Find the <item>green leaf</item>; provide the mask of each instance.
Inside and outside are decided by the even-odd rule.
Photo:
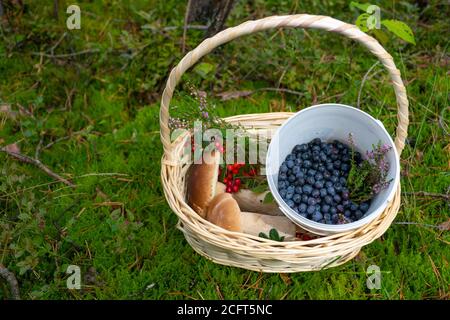
[[[278,231],[274,228],[272,228],[269,232],[269,238],[276,241],[280,241],[280,237]]]
[[[210,73],[215,69],[215,66],[209,63],[204,62],[199,64],[195,67],[194,71],[198,74],[203,78],[207,78]]]
[[[398,37],[406,41],[415,45],[416,44],[414,35],[410,27],[405,23],[401,21],[397,20],[382,20],[381,23],[383,25],[391,32],[395,34]]]
[[[256,193],[262,193],[266,191],[267,191],[267,185],[263,184],[260,184],[258,185],[253,188],[251,188],[252,191]]]
[[[387,43],[389,39],[387,34],[381,30],[377,29],[374,29],[372,30],[374,35],[380,43],[384,45],[385,44]]]
[[[368,7],[372,5],[373,4],[367,3],[360,3],[352,1],[350,4],[350,8],[357,8],[363,11],[366,11]]]
[[[371,16],[367,13],[362,13],[364,14],[359,15],[356,21],[355,20],[355,24],[361,31],[366,32],[370,29],[367,26],[367,19]]]
[[[274,198],[271,192],[268,192],[265,196],[263,202],[265,204],[274,203]]]
[[[259,233],[259,237],[267,239],[269,239],[269,238],[265,233],[261,232]]]

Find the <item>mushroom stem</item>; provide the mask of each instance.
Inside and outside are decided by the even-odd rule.
[[[256,212],[274,216],[281,216],[283,215],[276,203],[264,203],[264,199],[269,191],[261,193],[256,193],[250,190],[246,189],[242,189],[238,192],[233,194],[233,198],[237,201],[239,206],[242,211]]]
[[[283,216],[273,216],[262,214],[255,213],[251,212],[241,212],[241,224],[242,232],[248,234],[258,236],[261,232],[268,235],[271,229],[276,229],[278,232],[280,237],[285,237],[285,241],[295,240],[296,232],[296,226],[287,218]]]

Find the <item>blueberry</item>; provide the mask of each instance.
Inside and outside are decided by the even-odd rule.
[[[313,189],[311,185],[307,184],[306,183],[303,187],[303,193],[307,194],[308,195],[312,193]]]
[[[338,155],[337,154],[333,154],[333,152],[330,157],[332,161],[333,160],[334,161],[338,159]]]
[[[310,176],[314,177],[316,175],[317,171],[313,169],[309,169],[307,172],[307,175]]]
[[[326,164],[326,168],[328,171],[332,171],[334,167],[333,165],[334,164],[330,162]]]
[[[337,194],[336,193],[333,197],[333,199],[336,203],[340,203],[342,201],[341,197]]]
[[[334,196],[336,193],[335,189],[333,188],[335,187],[330,186],[332,187],[328,187],[327,189],[327,193],[332,196]]]
[[[317,202],[315,198],[311,197],[309,197],[307,203],[309,206],[315,206]]]
[[[299,194],[300,195],[303,193],[302,188],[301,186],[297,186],[295,189],[295,193]]]
[[[322,165],[321,164],[318,168],[318,171],[322,173],[324,173],[326,170],[326,168]]]
[[[280,168],[280,172],[283,173],[287,172],[288,169],[286,164],[284,163],[283,163]]]
[[[324,197],[324,201],[326,204],[331,205],[333,202],[333,200],[331,196],[328,195]]]
[[[281,181],[287,180],[287,175],[285,173],[281,173],[280,175],[279,173],[278,180]]]
[[[308,176],[306,179],[307,183],[313,185],[315,184],[315,178],[312,176]]]
[[[327,194],[327,192],[325,188],[321,188],[320,191],[320,195],[322,198],[326,196]]]
[[[300,158],[298,158],[294,161],[295,165],[301,166],[303,164],[303,160]]]
[[[314,205],[311,205],[307,207],[307,213],[309,214],[313,214],[316,210],[316,209]]]
[[[321,208],[322,213],[328,213],[330,210],[330,206],[326,204],[324,205],[322,205]]]
[[[320,192],[319,189],[314,189],[311,194],[314,198],[318,198],[320,196]]]
[[[296,175],[297,176],[301,171],[301,167],[296,165],[292,168],[292,174]]]
[[[292,168],[294,167],[294,162],[293,160],[289,160],[285,162],[287,163],[286,164],[287,168],[291,169]]]
[[[291,161],[295,160],[294,159],[294,155],[292,153],[290,154],[286,157],[286,162]]]
[[[348,200],[343,200],[342,203],[343,206],[344,204],[344,207],[348,208],[350,204],[350,201]]]
[[[313,221],[318,222],[321,220],[322,220],[323,217],[321,213],[317,211],[313,213],[312,218]]]
[[[326,221],[330,221],[331,219],[331,215],[329,213],[325,213],[323,216],[323,217]]]
[[[348,164],[344,163],[343,163],[340,168],[343,172],[348,172],[350,170],[350,166]]]
[[[292,198],[294,194],[295,193],[287,191],[284,199],[288,200],[292,199]]]
[[[292,200],[287,200],[286,203],[289,207],[293,208],[295,204],[294,203]]]
[[[297,178],[296,185],[298,186],[302,186],[306,183],[305,179],[301,177],[302,178],[295,177]]]
[[[306,204],[309,198],[308,195],[304,194],[302,194],[302,203],[305,203]]]
[[[325,162],[327,159],[327,157],[325,153],[321,152],[319,155],[320,160],[323,162]]]
[[[305,218],[307,218],[307,213],[303,212],[301,212],[300,215],[301,216]]]
[[[336,207],[337,212],[341,212],[340,213],[344,212],[344,206],[340,204],[339,203]]]
[[[311,155],[312,154],[308,151],[301,154],[303,155],[301,156],[304,161],[305,159],[304,163],[305,165],[306,161],[306,160],[310,159]]]
[[[324,185],[324,182],[322,181],[317,181],[317,178],[316,181],[314,185],[314,187],[318,189],[322,189]]]
[[[360,218],[364,215],[363,214],[360,210],[356,210],[355,213],[355,217],[357,220],[362,219]]]
[[[320,152],[321,148],[319,143],[319,145],[317,144],[315,145],[313,145],[311,149],[312,149],[313,152],[317,151],[315,152]]]
[[[296,176],[296,178],[304,178],[305,176],[305,175],[301,169],[302,168],[298,167],[299,169],[299,171],[295,174]],[[294,168],[296,168],[295,166]]]
[[[339,219],[339,216],[336,214],[335,214],[331,216],[331,221],[332,219],[333,224],[337,224]]]
[[[311,143],[315,145],[320,145],[321,143],[321,139],[320,138],[316,138],[312,140]]]
[[[315,175],[315,179],[319,181],[323,180],[323,178],[324,178],[322,173],[318,172],[320,173],[316,173]]]
[[[318,169],[319,165],[319,163],[317,162],[313,162],[311,167],[316,170]]]
[[[350,156],[348,155],[343,155],[341,159],[343,161],[341,162],[348,163],[350,160]]]
[[[335,207],[331,207],[330,210],[330,212],[333,216],[333,214],[337,214],[337,209]]]
[[[292,174],[288,176],[288,181],[290,182],[294,182],[296,179],[295,175]]]
[[[358,208],[358,206],[354,203],[353,202],[350,206],[350,210],[353,212],[355,212]]]
[[[339,184],[340,182],[343,186],[346,185],[347,181],[344,177],[340,177],[339,180]]]
[[[299,213],[298,207],[296,206],[294,206],[293,209],[296,213]]]
[[[303,163],[303,167],[306,168],[310,168],[312,165],[311,161],[307,160],[306,159]]]
[[[332,176],[331,175],[329,171],[326,171],[323,173],[324,179],[328,179]]]
[[[326,183],[325,181],[325,187],[328,188],[333,186],[333,183],[331,181],[327,181]]]
[[[279,189],[279,193],[282,198],[285,199],[287,191],[285,190],[287,189],[282,188],[284,189]]]
[[[305,213],[307,209],[307,205],[303,203],[301,203],[298,207],[299,212],[304,213]]]
[[[301,146],[302,145],[298,144],[293,148],[293,152],[297,153],[298,152],[303,151],[301,150]]]
[[[282,180],[283,181],[279,181],[278,184],[278,189],[282,189],[287,187],[287,182]]]
[[[333,164],[334,168],[339,169],[340,169],[341,165],[342,164],[340,160],[335,160]]]
[[[337,192],[341,192],[342,190],[342,185],[339,183],[335,183],[334,187],[336,191]]]
[[[297,194],[294,194],[292,198],[293,201],[298,204],[301,202],[301,195]]]
[[[369,204],[366,202],[364,202],[360,204],[359,209],[361,211],[363,212],[361,213],[365,213],[367,212],[369,208]]]
[[[349,210],[345,210],[344,212],[344,216],[347,217],[347,218],[351,216],[351,211]]]
[[[338,182],[339,179],[338,176],[334,175],[330,177],[329,181],[330,181],[334,184]]]
[[[338,170],[333,170],[332,173],[333,176],[339,177],[340,175],[340,171]]]

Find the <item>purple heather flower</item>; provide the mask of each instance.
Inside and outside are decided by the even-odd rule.
[[[384,144],[381,148],[382,151],[386,153],[387,152],[392,148],[390,145],[386,144]]]
[[[208,112],[204,111],[203,113],[202,111],[202,115],[204,118],[208,118],[209,116]]]

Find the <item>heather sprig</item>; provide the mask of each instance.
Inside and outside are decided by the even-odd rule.
[[[352,150],[351,159],[351,167],[347,182],[350,194],[350,198],[354,201],[360,203],[372,199],[377,194],[388,187],[392,179],[388,179],[388,173],[390,166],[385,157],[392,147],[379,141],[377,145],[373,145],[373,149],[366,151],[365,158],[360,160],[356,156],[355,143],[352,134],[349,134],[348,140]]]

